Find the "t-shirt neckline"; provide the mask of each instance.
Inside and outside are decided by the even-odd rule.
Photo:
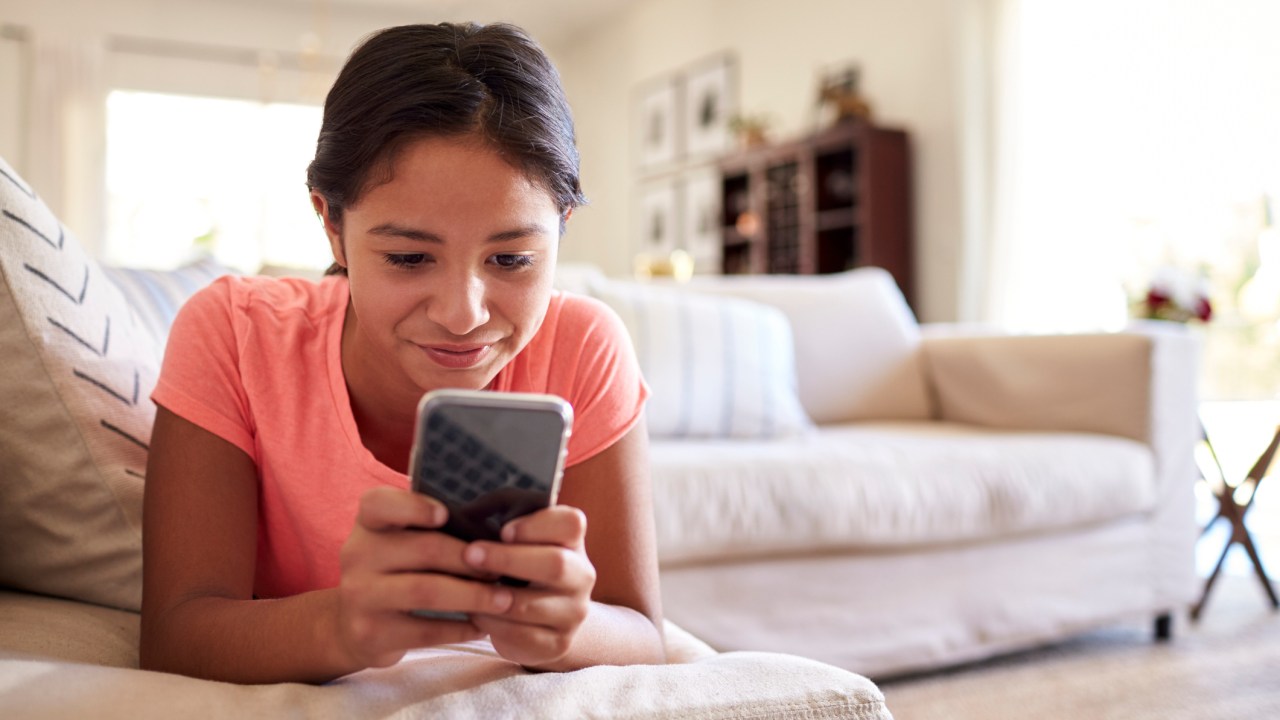
[[[408,476],[393,469],[382,462],[363,444],[354,416],[342,366],[342,338],[349,302],[349,284],[344,277],[331,280],[337,286],[327,310],[329,318],[326,343],[327,369],[335,413],[346,439],[362,468],[382,484],[403,488],[408,487]]]

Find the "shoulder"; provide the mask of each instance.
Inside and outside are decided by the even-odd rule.
[[[558,292],[553,296],[548,312],[548,320],[553,318],[557,336],[566,340],[597,337],[602,339],[616,341],[627,336],[625,327],[616,312],[605,303],[595,298],[571,292]]]
[[[346,304],[345,278],[326,278],[319,282],[298,278],[277,278],[257,276],[239,276],[227,275],[217,279],[193,295],[184,306],[181,313],[203,315],[215,314],[234,319],[272,317],[280,320],[292,316],[312,318],[332,312],[335,307]]]

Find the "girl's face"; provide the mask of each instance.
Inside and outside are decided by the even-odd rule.
[[[552,196],[475,138],[425,138],[405,146],[395,159],[391,181],[373,187],[344,212],[341,229],[331,225],[323,198],[313,194],[313,201],[325,220],[335,260],[347,268],[356,333],[346,333],[355,343],[352,358],[362,371],[372,373],[383,388],[415,393],[443,387],[481,389],[528,343],[542,323],[550,298],[559,237],[560,217]]]

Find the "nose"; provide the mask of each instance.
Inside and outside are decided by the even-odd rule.
[[[461,271],[435,277],[437,284],[426,303],[428,318],[454,336],[463,337],[488,322],[490,315],[487,307],[485,283],[482,278],[469,271]]]

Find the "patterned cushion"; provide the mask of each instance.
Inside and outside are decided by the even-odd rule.
[[[650,435],[656,438],[775,438],[801,434],[813,427],[796,396],[795,360],[790,326],[785,315],[777,309],[751,301],[698,294],[680,288],[601,280],[591,283],[590,292],[617,311],[631,335],[643,374],[652,392],[645,411]]]
[[[161,312],[155,308],[135,313],[126,297],[21,178],[0,159],[0,353],[6,367],[0,375],[0,523],[0,585],[134,610],[140,605],[142,490],[154,409],[148,397],[157,377],[162,345],[149,326]],[[168,294],[163,305],[178,303],[179,294]]]

